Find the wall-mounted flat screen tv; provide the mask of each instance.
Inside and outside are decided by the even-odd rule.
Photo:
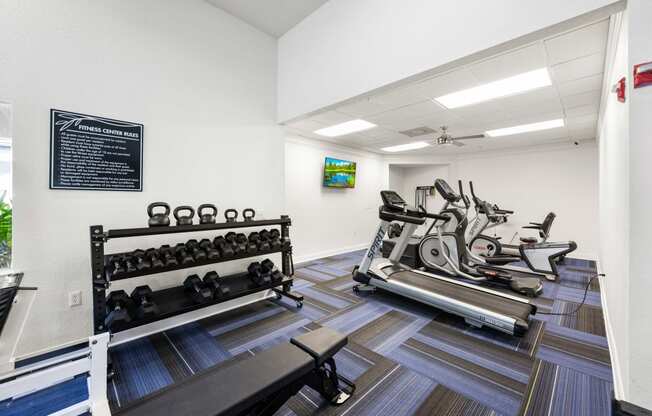
[[[326,157],[325,160],[324,169],[323,186],[337,188],[355,188],[356,170],[356,164],[355,162]]]

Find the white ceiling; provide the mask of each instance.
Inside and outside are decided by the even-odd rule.
[[[348,146],[382,153],[379,148],[416,141],[434,140],[433,134],[411,138],[397,132],[423,126],[438,130],[441,125],[449,125],[449,133],[456,137],[483,133],[487,130],[559,118],[565,118],[565,127],[545,131],[509,136],[464,141],[465,147],[435,146],[398,154],[421,153],[453,153],[591,139],[595,137],[602,85],[602,77],[608,33],[608,19],[600,22],[456,69],[446,73],[400,87],[325,111],[301,120],[287,124],[288,130],[306,137],[330,141]],[[449,110],[434,102],[432,98],[543,67],[548,68],[553,85],[521,94],[460,108]],[[321,137],[312,133],[317,129],[360,117],[379,126],[360,133],[332,138]]]
[[[212,0],[205,0],[209,3],[220,8],[270,35],[277,37],[281,36],[318,8],[329,0]]]

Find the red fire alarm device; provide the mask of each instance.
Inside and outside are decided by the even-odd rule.
[[[634,65],[634,70],[633,87],[636,88],[652,84],[652,62],[645,63]]]
[[[617,82],[612,88],[612,92],[615,92],[617,96],[618,101],[621,102],[625,102],[625,98],[626,84],[625,86],[626,78],[624,77],[617,81]]]

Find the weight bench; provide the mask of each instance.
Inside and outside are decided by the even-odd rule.
[[[337,374],[335,362],[333,356],[349,342],[346,336],[326,327],[322,327],[314,331],[292,338],[290,342],[278,345],[244,360],[205,370],[177,383],[146,396],[120,409],[112,414],[125,416],[166,414],[173,415],[186,414],[196,416],[235,415],[273,415],[291,397],[299,392],[304,386],[308,386],[320,393],[324,398],[334,405],[342,404],[349,398],[355,389],[355,384]],[[340,381],[346,386],[340,388]]]

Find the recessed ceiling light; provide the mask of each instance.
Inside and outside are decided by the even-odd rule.
[[[331,137],[335,137],[370,129],[377,126],[374,124],[361,119],[352,120],[314,131],[314,133],[322,136]]]
[[[402,151],[413,150],[423,148],[429,146],[429,144],[425,142],[421,141],[419,142],[415,142],[399,145],[382,148],[381,150],[388,152],[398,152]]]
[[[459,91],[438,97],[434,99],[440,104],[450,109],[466,106],[498,98],[521,93],[531,90],[551,85],[552,84],[547,68],[542,68],[492,82],[475,87]]]
[[[528,124],[520,125],[504,128],[486,131],[486,134],[491,137],[495,137],[511,135],[529,132],[544,130],[562,127],[564,126],[564,119],[555,119],[546,121]]]

